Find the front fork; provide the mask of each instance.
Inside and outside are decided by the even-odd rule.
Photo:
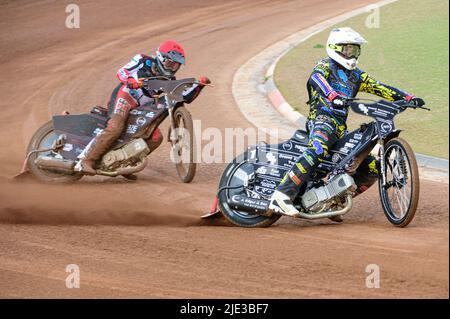
[[[379,148],[380,166],[380,170],[381,170],[380,174],[381,182],[381,186],[384,187],[386,186],[386,178],[385,159],[384,140],[382,139],[381,138],[378,142]]]
[[[167,106],[168,104],[168,110],[170,121],[170,129],[169,140],[171,143],[173,148],[176,144],[178,138],[175,126],[175,121],[173,117],[173,107],[167,95],[165,95],[166,103]]]

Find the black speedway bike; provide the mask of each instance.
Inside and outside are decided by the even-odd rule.
[[[132,179],[133,174],[143,170],[147,164],[147,156],[151,153],[146,141],[151,138],[153,131],[168,117],[170,121],[170,126],[168,138],[172,146],[171,153],[179,177],[182,182],[189,183],[194,178],[196,170],[193,124],[192,117],[184,105],[183,91],[199,83],[195,78],[172,80],[162,77],[140,79],[140,85],[149,92],[157,92],[156,98],[159,103],[150,103],[131,110],[123,133],[104,156],[97,163],[96,174],[111,177],[122,176]],[[44,124],[35,132],[30,141],[27,150],[27,155],[21,172],[17,176],[31,173],[38,180],[49,183],[69,183],[81,179],[84,175],[74,169],[76,164],[85,153],[94,139],[106,126],[110,115],[107,109],[96,105],[88,114],[71,115],[66,112],[62,115],[56,115],[48,122]]]
[[[419,178],[417,162],[413,150],[405,140],[399,137],[401,131],[394,126],[394,117],[409,108],[430,109],[423,107],[418,107],[405,101],[393,102],[362,99],[350,99],[347,104],[356,113],[372,118],[371,122],[365,123],[336,142],[325,158],[312,175],[306,186],[302,188],[294,203],[301,214],[299,218],[310,220],[344,215],[352,209],[352,200],[355,195],[356,185],[352,176],[360,164],[375,147],[379,146],[378,157],[381,169],[378,180],[380,200],[385,214],[390,223],[399,227],[406,227],[414,218],[419,198]],[[271,225],[282,216],[268,209],[270,196],[276,188],[284,175],[307,147],[308,137],[306,131],[298,130],[289,140],[278,144],[270,145],[263,143],[249,147],[247,151],[235,158],[226,168],[220,180],[216,201],[218,205],[216,212],[220,212],[233,224],[244,227],[266,227]]]

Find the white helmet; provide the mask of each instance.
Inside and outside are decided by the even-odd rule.
[[[326,51],[329,57],[347,69],[352,70],[356,68],[357,64],[357,60],[361,52],[360,45],[368,42],[362,36],[352,29],[348,27],[341,28],[337,28],[332,30],[327,41]]]

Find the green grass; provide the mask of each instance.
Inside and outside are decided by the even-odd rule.
[[[432,111],[418,110],[408,110],[396,117],[396,126],[403,130],[401,136],[410,142],[415,152],[441,157],[448,158],[449,136],[449,36],[448,32],[449,18],[449,2],[445,0],[401,0],[380,8],[380,28],[369,28],[364,24],[370,13],[365,13],[334,26],[338,27],[349,26],[359,32],[369,42],[362,47],[362,54],[359,60],[359,67],[381,82],[403,89],[424,99]],[[282,58],[276,66],[274,78],[276,84],[287,101],[304,115],[308,114],[306,83],[313,67],[318,60],[326,55],[324,47],[331,27],[297,46]],[[350,112],[349,121],[349,128],[355,128],[359,123],[371,120]],[[378,97],[360,93],[359,97]]]

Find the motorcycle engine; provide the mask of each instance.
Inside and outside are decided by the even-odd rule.
[[[101,163],[101,167],[108,170],[112,170],[118,168],[116,167],[125,166],[140,161],[141,157],[146,156],[150,151],[146,142],[141,138],[130,141],[119,149],[107,152],[103,157]]]
[[[336,203],[335,199],[340,199],[350,191],[355,191],[357,187],[355,183],[353,178],[349,175],[344,173],[337,175],[325,185],[320,187],[311,189],[305,192],[305,193],[302,197],[302,203],[304,208],[309,211],[314,212],[319,212],[323,211]]]

